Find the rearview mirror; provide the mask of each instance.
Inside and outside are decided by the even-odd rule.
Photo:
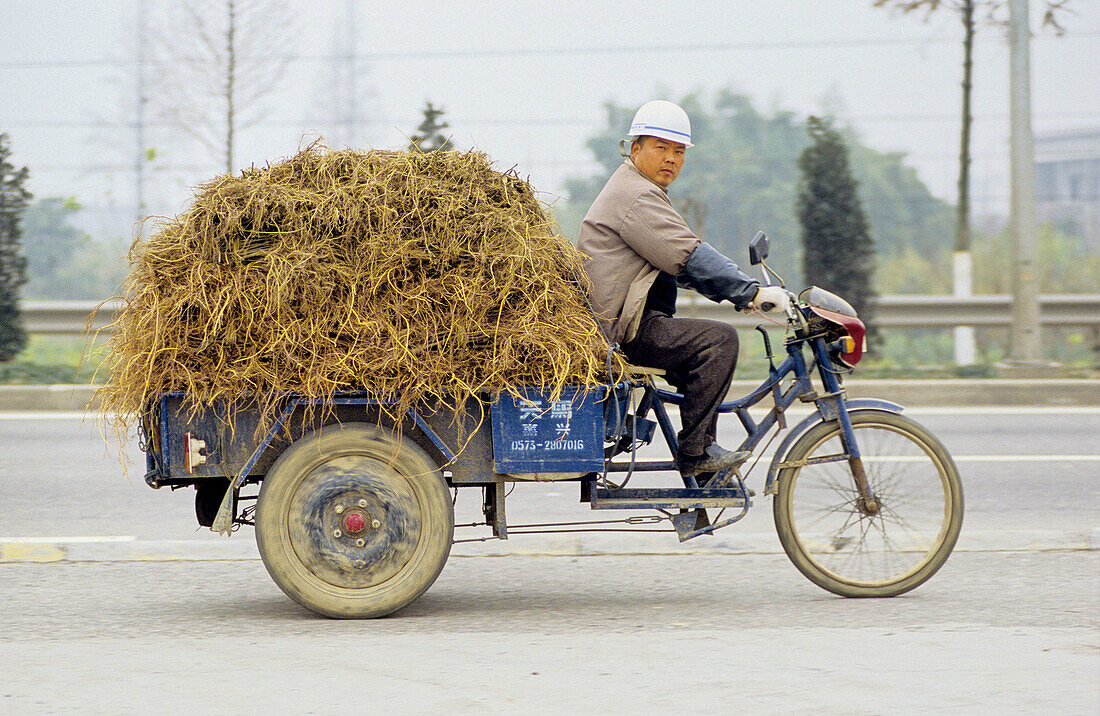
[[[756,265],[761,263],[769,256],[769,247],[770,243],[768,237],[761,231],[756,234],[749,244],[749,256],[751,265]]]

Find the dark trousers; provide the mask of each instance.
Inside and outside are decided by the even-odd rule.
[[[680,409],[682,428],[678,437],[680,453],[699,456],[715,440],[718,409],[728,392],[738,357],[738,336],[733,326],[717,321],[674,317],[654,311],[646,311],[634,339],[622,346],[623,351],[632,364],[666,370],[666,380],[686,396]]]

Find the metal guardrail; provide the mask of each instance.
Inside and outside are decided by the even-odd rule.
[[[883,329],[916,328],[947,328],[956,326],[1007,327],[1011,325],[1011,295],[987,295],[964,298],[942,295],[886,295],[875,301],[874,324]],[[120,301],[109,301],[101,304],[91,301],[24,301],[21,306],[26,328],[31,334],[80,336],[87,330],[107,330],[121,308]],[[1100,294],[1052,294],[1040,296],[1040,319],[1043,326],[1072,327],[1089,327],[1100,332]],[[684,297],[679,304],[679,313],[685,316],[723,320],[739,327],[751,327],[760,322],[759,317],[738,312],[728,303],[718,304],[695,297]]]
[[[985,295],[961,299],[950,296],[896,295],[885,297],[881,307],[882,317],[875,320],[884,327],[895,328],[969,325],[977,327],[1009,327],[1012,322],[1012,297],[1008,295]],[[1040,296],[1040,322],[1045,326],[1074,327],[1100,326],[1100,295],[1088,294],[1050,294]]]
[[[874,302],[873,316],[874,326],[883,329],[914,329],[951,328],[957,326],[996,327],[1008,328],[1012,322],[1012,297],[1008,295],[986,295],[963,298],[946,295],[884,295]],[[1040,296],[1040,319],[1043,327],[1090,327],[1100,330],[1100,294],[1052,294]],[[760,322],[760,317],[737,312],[729,303],[717,304],[695,296],[678,304],[679,310],[683,315],[727,321],[739,327],[751,327]]]
[[[83,335],[87,330],[96,331],[106,329],[116,317],[122,306],[121,302],[113,301],[101,303],[93,301],[23,301],[20,306],[26,330],[31,334],[77,336]]]

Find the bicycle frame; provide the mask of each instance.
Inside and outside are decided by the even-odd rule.
[[[857,484],[861,481],[860,453],[849,416],[849,410],[872,408],[901,412],[901,406],[887,401],[870,399],[848,400],[837,372],[833,370],[825,340],[821,335],[806,334],[806,328],[800,328],[785,341],[787,357],[776,367],[766,332],[764,338],[770,374],[756,389],[739,399],[723,402],[719,408],[719,414],[735,413],[746,431],[746,436],[739,446],[739,450],[754,451],[777,422],[781,430],[786,428],[785,412],[795,401],[816,403],[817,411],[798,424],[780,445],[768,473],[764,494],[775,494],[776,478],[784,454],[797,437],[814,424],[826,420],[839,420],[842,429],[844,453],[829,459],[850,461]],[[649,380],[642,384],[644,392],[635,414],[638,419],[645,419],[652,410],[671,454],[676,456],[678,448],[676,431],[666,409],[666,405],[681,405],[684,398],[683,394],[658,388]],[[608,460],[607,472],[648,472],[677,469],[675,461],[614,461]],[[774,404],[767,414],[757,422],[748,411],[769,395],[773,396]],[[825,393],[819,395],[814,389],[810,372],[815,365]],[[715,487],[726,487],[730,480],[728,475],[720,478],[717,486],[712,482],[701,492],[708,493]],[[691,491],[700,489],[694,477],[683,477],[684,487]],[[803,348],[810,344],[814,360],[808,366]],[[781,383],[793,375],[793,381],[785,390],[781,390]],[[867,492],[864,484],[860,486],[861,495]]]

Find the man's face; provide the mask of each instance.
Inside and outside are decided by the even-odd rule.
[[[678,176],[682,168],[685,157],[685,144],[649,136],[645,136],[632,143],[631,150],[631,158],[635,166],[642,174],[662,187],[667,188]]]

